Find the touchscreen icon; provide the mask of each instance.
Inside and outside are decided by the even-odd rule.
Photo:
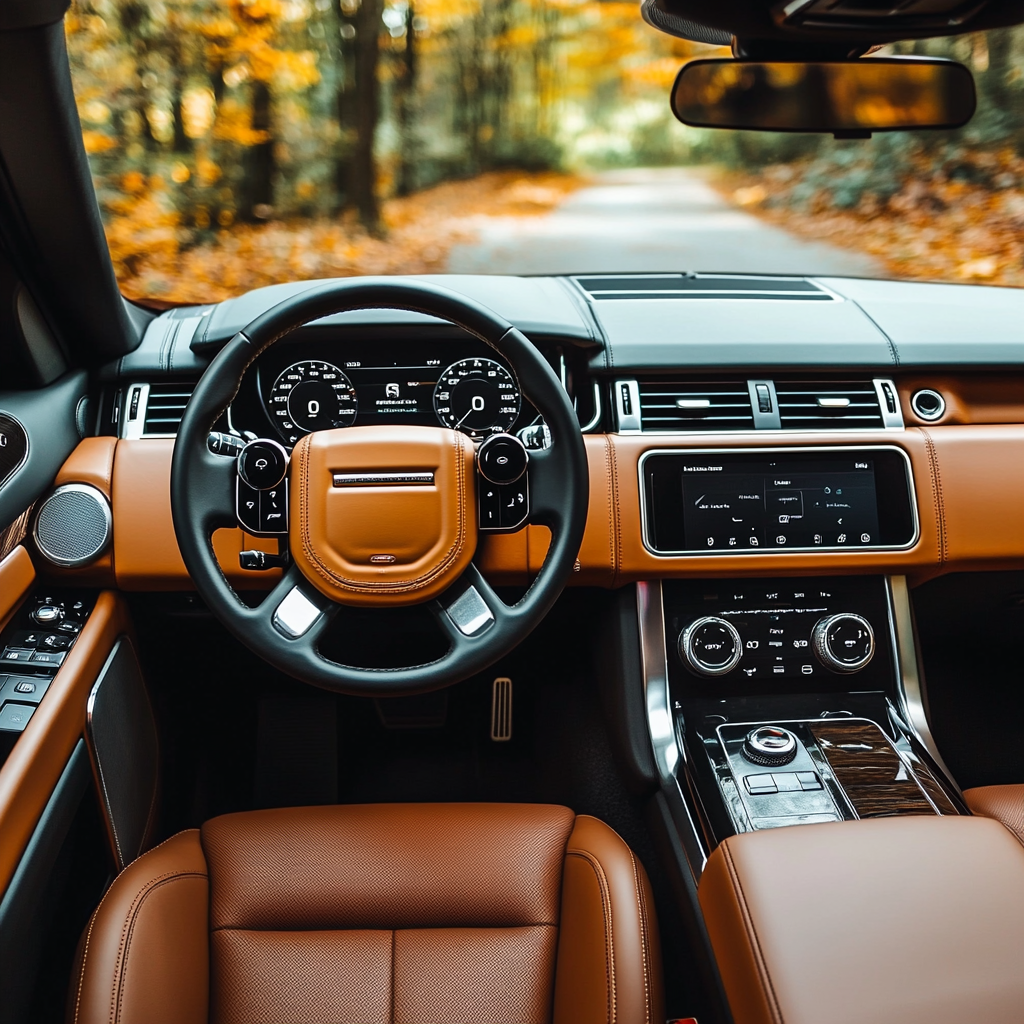
[[[778,535],[776,538],[776,543],[779,545],[784,545],[788,542],[786,536],[782,535]]]
[[[707,544],[709,547],[713,547],[715,542],[713,537],[708,536],[707,540]]]
[[[751,537],[748,543],[750,547],[758,547],[759,543],[758,538],[754,537]]]
[[[860,538],[862,543],[869,543],[871,539],[870,534],[866,533],[862,533]]]
[[[400,387],[398,383],[388,383],[386,386],[386,398],[398,398],[400,395]]]
[[[813,537],[814,544],[822,544],[824,538],[819,534],[815,534]]]
[[[847,539],[847,535],[844,533],[840,533],[837,538],[837,544],[841,544],[845,543]]]

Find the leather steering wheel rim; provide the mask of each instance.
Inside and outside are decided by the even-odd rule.
[[[450,685],[485,669],[518,645],[538,625],[556,601],[574,567],[585,527],[589,500],[589,480],[585,447],[572,404],[546,359],[519,330],[482,304],[442,287],[424,282],[371,279],[347,279],[314,287],[284,301],[250,322],[216,355],[199,382],[184,412],[174,447],[170,486],[173,524],[182,558],[200,596],[225,627],[266,662],[299,680],[331,690],[357,695],[384,696],[421,692]],[[265,349],[296,328],[333,314],[372,307],[421,312],[461,327],[500,353],[514,369],[522,390],[540,414],[551,432],[551,446],[530,452],[531,522],[549,526],[552,543],[540,571],[522,598],[510,607],[500,599],[473,563],[442,595],[426,604],[450,644],[448,652],[436,661],[395,669],[353,667],[323,658],[317,647],[339,607],[314,589],[293,562],[266,598],[254,609],[241,600],[225,577],[212,550],[212,533],[220,527],[238,527],[234,500],[235,461],[208,451],[208,434],[237,393],[246,369]],[[319,609],[319,618],[298,638],[287,638],[273,625],[274,612],[295,588]],[[495,621],[481,635],[466,636],[446,610],[472,587],[485,602]]]

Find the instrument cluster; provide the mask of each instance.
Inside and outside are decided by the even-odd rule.
[[[508,432],[531,422],[531,409],[525,409],[518,381],[511,369],[484,345],[472,341],[340,340],[279,343],[262,356],[255,367],[256,402],[283,443],[290,447],[311,431],[381,423],[402,423],[451,427],[479,440],[492,434]],[[250,428],[250,423],[235,423],[237,427]],[[248,405],[240,394],[240,407]]]

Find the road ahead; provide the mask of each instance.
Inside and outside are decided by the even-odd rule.
[[[679,167],[610,172],[596,177],[594,184],[574,194],[553,212],[542,217],[482,219],[477,241],[453,248],[447,267],[450,273],[560,274],[564,273],[682,271],[721,271],[874,276],[881,271],[871,258],[823,244],[801,240],[726,203],[697,173]]]

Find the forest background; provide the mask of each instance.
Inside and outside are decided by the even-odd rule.
[[[681,64],[710,49],[662,35],[642,23],[637,4],[597,0],[75,0],[65,23],[78,107],[117,274],[125,295],[150,302],[212,301],[278,280],[351,274],[441,271],[449,246],[472,235],[473,216],[534,215],[551,209],[596,169],[643,165],[706,164],[729,200],[798,232],[871,252],[895,275],[1024,284],[1024,159],[1024,55],[1015,29],[895,48],[963,59],[976,73],[981,103],[969,128],[953,133],[881,136],[866,142],[684,129],[669,115],[667,93]]]

